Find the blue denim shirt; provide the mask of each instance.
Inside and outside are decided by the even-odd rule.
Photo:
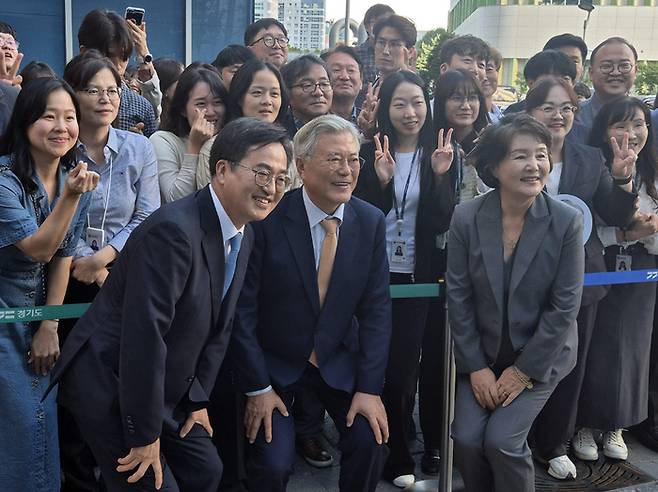
[[[14,244],[36,232],[39,226],[53,210],[63,190],[67,172],[64,166],[60,166],[59,173],[57,195],[51,203],[43,185],[35,172],[33,179],[38,188],[34,195],[41,218],[37,222],[37,212],[32,199],[26,191],[16,175],[9,169],[0,170],[0,264],[3,270],[20,271],[31,270],[37,267],[37,263],[19,250]],[[80,199],[73,221],[56,255],[61,257],[72,256],[75,250],[77,240],[84,225],[84,218],[91,197],[91,193],[85,193]],[[10,161],[9,156],[1,156],[0,161],[0,168],[8,166]]]
[[[101,229],[107,200],[107,210],[104,226],[106,243],[112,246],[117,252],[121,252],[131,232],[147,217],[160,206],[160,196],[157,161],[152,145],[148,139],[144,136],[110,127],[108,141],[104,149],[105,163],[98,165],[88,156],[85,146],[79,141],[77,148],[77,160],[82,160],[88,164],[87,168],[100,174],[100,180],[96,189],[91,194],[91,202],[85,219],[90,221],[85,225]],[[89,256],[95,252],[85,243],[86,226],[81,232],[75,256]],[[112,175],[110,184],[110,161],[112,165]],[[108,197],[108,183],[110,193]]]

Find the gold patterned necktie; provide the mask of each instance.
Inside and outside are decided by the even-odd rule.
[[[317,276],[320,307],[322,309],[324,303],[332,273],[338,243],[337,236],[338,220],[334,218],[328,218],[321,221],[320,224],[326,233],[322,243]],[[314,349],[309,358],[309,360],[314,366],[318,366],[315,350]]]

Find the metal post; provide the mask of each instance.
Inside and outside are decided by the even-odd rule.
[[[64,3],[65,36],[65,52],[66,62],[70,61],[73,57],[73,37],[72,14],[72,0],[65,0]]]
[[[344,26],[345,38],[345,46],[349,46],[350,24],[350,0],[346,0],[345,15],[345,22]]]
[[[442,437],[440,455],[439,492],[452,492],[453,459],[453,444],[450,434],[450,428],[454,415],[455,379],[455,375],[456,371],[454,361],[452,339],[450,328],[447,304],[446,301],[445,314],[445,326],[443,354],[444,358],[443,377],[443,394]]]
[[[192,31],[193,27],[192,16],[192,0],[186,0],[185,3],[185,64],[187,65],[191,64],[193,60],[192,39]]]

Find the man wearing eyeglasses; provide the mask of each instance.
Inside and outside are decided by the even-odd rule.
[[[594,88],[594,93],[591,98],[581,103],[575,120],[589,129],[593,123],[594,119],[604,104],[618,97],[628,94],[633,86],[637,75],[637,62],[638,56],[636,48],[626,40],[620,37],[611,37],[599,44],[592,52],[590,60],[589,76]]]
[[[252,50],[258,59],[262,61],[271,63],[280,69],[286,64],[288,57],[288,46],[289,42],[287,30],[283,24],[277,20],[272,18],[263,18],[249,25],[245,31],[244,38],[244,44]]]
[[[292,405],[299,391],[310,391],[326,408],[340,433],[341,464],[339,487],[344,492],[375,490],[387,456],[388,423],[380,396],[382,389],[391,333],[391,304],[388,283],[384,216],[377,208],[352,196],[362,164],[359,154],[359,134],[353,124],[335,114],[315,118],[300,129],[294,140],[296,164],[304,186],[287,194],[277,208],[267,219],[254,225],[254,246],[238,305],[232,345],[232,355],[237,384],[247,396],[244,424],[251,449],[247,466],[248,488],[254,491],[285,492],[295,459],[295,418],[292,414]]]
[[[281,73],[289,93],[290,107],[290,112],[284,124],[292,139],[299,128],[315,118],[329,113],[333,102],[333,91],[327,67],[324,61],[315,55],[302,55],[284,66]]]
[[[407,18],[394,14],[382,19],[375,24],[373,32],[374,36],[375,63],[379,73],[379,77],[373,85],[378,85],[388,76],[402,69],[406,69],[410,60],[410,50],[413,49],[417,39],[417,31],[414,24]]]
[[[288,183],[287,170],[293,154],[286,132],[278,126],[251,118],[242,118],[228,124],[217,137],[210,152],[212,182],[198,192],[158,209],[133,231],[99,294],[69,335],[53,373],[51,386],[59,382],[59,403],[69,409],[100,466],[107,491],[157,490],[216,492],[222,475],[223,465],[212,442],[213,431],[208,414],[209,399],[231,335],[235,308],[254,240],[249,222],[263,220],[279,202]]]

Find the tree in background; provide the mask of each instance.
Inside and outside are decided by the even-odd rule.
[[[440,64],[439,57],[442,44],[447,40],[455,36],[454,34],[447,31],[443,28],[438,28],[426,33],[416,46],[418,55],[416,66],[418,73],[423,79],[432,92],[434,84],[440,73]]]
[[[645,95],[655,95],[658,91],[658,62],[649,62],[646,61],[638,63],[638,71],[635,86],[635,91],[640,94]]]

